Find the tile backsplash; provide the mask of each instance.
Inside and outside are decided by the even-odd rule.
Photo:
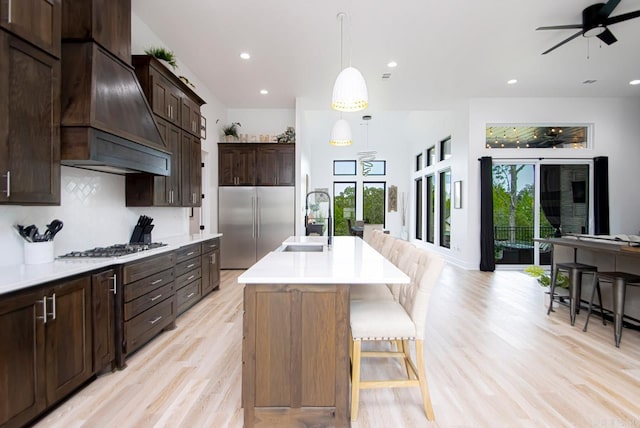
[[[35,224],[42,233],[50,221],[56,218],[64,221],[64,227],[54,239],[55,255],[63,254],[71,251],[128,242],[133,228],[139,216],[144,214],[154,219],[153,241],[161,241],[163,237],[185,234],[189,232],[189,208],[141,207],[125,207],[125,176],[104,173],[63,166],[61,176],[61,206],[12,206],[0,205],[0,266],[14,265],[23,263],[23,239],[18,235],[13,226],[17,224],[27,225]]]

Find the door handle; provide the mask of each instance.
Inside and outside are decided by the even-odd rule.
[[[109,290],[112,291],[115,296],[117,293],[117,276],[115,273],[111,278],[111,279],[113,282],[113,288]]]
[[[252,237],[255,238],[256,238],[256,219],[255,214],[256,216],[255,201],[255,197],[252,196],[251,198],[252,204],[252,217],[253,215],[252,222]]]
[[[258,195],[256,198],[256,214],[257,234],[258,239],[260,236],[260,225],[261,221],[260,204],[260,199]]]
[[[46,324],[47,322],[47,297],[45,296],[43,296],[42,300],[37,300],[36,303],[42,303],[43,315],[44,316],[36,316],[36,319],[41,319],[43,320],[43,324]]]
[[[5,193],[7,198],[11,197],[10,196],[11,178],[11,176],[10,171],[6,171],[8,172],[2,176],[6,178],[6,188]]]
[[[52,312],[48,314],[51,315],[51,319],[54,320],[56,319],[56,294],[54,293],[53,292],[52,297],[48,298],[52,301]],[[45,298],[46,300],[46,297]]]

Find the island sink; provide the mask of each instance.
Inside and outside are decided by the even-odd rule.
[[[281,252],[323,252],[324,248],[323,245],[295,244],[286,244],[281,247]]]

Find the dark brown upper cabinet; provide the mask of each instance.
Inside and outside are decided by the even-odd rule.
[[[2,0],[0,4],[0,26],[59,59],[61,51],[60,33],[61,29],[61,0]]]
[[[291,144],[259,143],[220,143],[218,147],[219,153],[219,186],[291,186],[295,185],[295,146]]]
[[[175,206],[192,207],[201,205],[201,174],[200,108],[205,102],[183,82],[158,60],[146,55],[133,55],[132,60],[136,74],[154,114],[158,127],[166,145],[165,150],[172,152],[171,171],[169,176],[161,177],[144,174],[126,174],[126,206]]]
[[[3,95],[0,99],[0,203],[5,204],[38,205],[60,205],[60,61],[49,54],[0,29],[0,91]]]

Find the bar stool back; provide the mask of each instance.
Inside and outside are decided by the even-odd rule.
[[[598,281],[594,286],[594,292],[597,286],[599,295],[601,308],[602,302],[600,294],[600,289],[599,282],[612,283],[613,316],[614,322],[614,337],[616,347],[619,347],[621,339],[623,323],[625,298],[626,296],[626,286],[631,285],[635,286],[640,285],[640,276],[634,274],[623,272],[614,271],[612,272],[598,272],[594,281]],[[594,293],[592,290],[587,317],[583,331],[587,331],[588,322],[592,311],[592,306]]]
[[[582,281],[582,273],[597,273],[597,267],[595,266],[579,263],[568,262],[570,263],[556,263],[556,265],[551,279],[550,292],[550,301],[547,313],[548,316],[553,309],[553,300],[558,274],[561,271],[566,271],[569,278],[570,317],[570,320],[572,327],[575,323],[575,319],[576,315],[579,311]]]

